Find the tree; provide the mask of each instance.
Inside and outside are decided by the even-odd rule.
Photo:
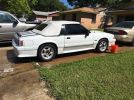
[[[38,0],[27,0],[29,5],[31,9],[35,9],[36,6],[38,2]]]
[[[62,11],[67,9],[67,8],[63,3],[58,0],[38,0],[38,3],[36,7],[36,10],[45,11],[56,11],[57,10]]]
[[[34,9],[35,4],[36,6],[37,0],[0,0],[0,9],[3,10],[8,11],[19,16],[20,16],[25,13],[26,14],[30,15],[32,10],[33,7]]]
[[[8,11],[12,13],[18,15],[16,16],[21,17],[23,13],[24,14],[30,15],[32,14],[32,10],[48,11],[52,11],[59,10],[59,11],[66,10],[67,8],[63,3],[58,0],[0,0],[0,10],[3,10]]]
[[[131,1],[132,0],[67,0],[70,5],[76,7],[76,8],[81,7],[94,6],[99,5],[104,6],[109,8],[113,7],[111,8],[116,8],[120,6],[120,5]]]
[[[22,13],[30,14],[31,12],[30,6],[29,5],[27,1],[28,0],[8,0],[7,2],[8,4],[7,9],[9,12],[16,13],[19,15],[24,14]]]

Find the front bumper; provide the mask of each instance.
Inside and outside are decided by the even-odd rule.
[[[37,49],[35,49],[27,47],[22,47],[24,46],[20,47],[22,46],[17,46],[15,42],[14,41],[13,39],[12,41],[12,45],[14,49],[14,54],[15,52],[16,57],[36,57],[37,55]]]
[[[116,39],[112,40],[114,41],[109,41],[109,47],[113,45],[115,45]]]
[[[118,41],[127,42],[132,42],[133,38],[132,36],[124,35],[115,35],[115,37]]]

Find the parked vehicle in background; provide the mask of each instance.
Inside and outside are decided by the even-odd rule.
[[[106,32],[113,34],[118,41],[127,42],[133,43],[132,44],[134,47],[134,21],[123,21],[125,22],[121,22],[117,24],[112,27],[109,27],[103,30]]]
[[[41,60],[45,61],[49,61],[53,59],[57,54],[61,54],[75,52],[87,50],[95,49],[100,52],[104,52],[107,50],[108,46],[114,45],[116,40],[115,41],[114,35],[105,33],[106,32],[94,31],[89,31],[77,22],[67,21],[51,21],[47,22],[44,22],[31,31],[17,33],[14,38],[12,42],[12,44],[14,48],[15,53],[17,56],[18,57],[36,57],[36,56]]]
[[[13,38],[15,32],[19,32],[24,31],[28,29],[32,29],[37,25],[35,24],[28,24],[24,22],[19,21],[15,16],[9,13],[4,11],[0,11],[0,43],[11,42],[11,41]]]

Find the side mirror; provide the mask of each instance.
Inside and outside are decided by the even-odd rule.
[[[14,19],[13,24],[18,24],[18,22],[19,21],[15,20]]]
[[[86,37],[87,35],[88,37],[91,32],[90,31],[86,31],[85,33]]]
[[[24,22],[26,22],[26,19],[24,18],[19,18],[19,21]]]
[[[89,32],[85,33],[87,35],[85,36],[89,36]]]
[[[18,22],[19,21],[15,20],[13,22],[13,27],[17,26]]]

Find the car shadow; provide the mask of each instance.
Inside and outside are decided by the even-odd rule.
[[[14,51],[12,50],[8,50],[7,53],[7,58],[9,62],[16,64],[26,63],[35,62],[44,62],[42,61],[38,61],[40,60],[36,57],[21,58],[19,58],[15,57]],[[61,60],[65,58],[66,57],[79,56],[80,55],[87,54],[91,53],[89,54],[101,54],[99,53],[94,50],[87,50],[89,51],[84,51],[72,53],[57,55],[56,57],[54,61],[55,61],[56,61],[56,59],[61,59]],[[131,45],[132,44],[128,43],[117,42],[116,44],[120,45],[118,46],[121,47],[130,47]],[[112,52],[108,51],[106,53],[108,54]],[[49,61],[49,62],[53,62],[53,61]]]
[[[132,47],[132,44],[130,43],[124,42],[116,41],[116,44],[120,46],[118,47]]]
[[[26,63],[35,62],[44,62],[42,61],[41,61],[36,57],[20,58],[17,58],[15,55],[15,54],[13,50],[8,50],[7,53],[7,55],[6,55],[9,62],[16,64]],[[82,51],[82,52],[71,53],[65,54],[57,55],[55,59],[56,60],[57,59],[61,59],[59,58],[64,59],[64,57],[68,57],[77,56],[79,55],[91,53],[95,53],[95,51],[93,50],[88,51],[90,50],[86,51]],[[51,60],[50,62],[52,62]]]
[[[12,45],[10,42],[8,43],[0,43],[0,48],[9,47],[13,46]]]
[[[15,55],[14,51],[12,50],[8,50],[6,55],[9,62],[17,64],[22,63],[36,62],[37,62],[37,59],[35,57],[23,58],[17,58]]]

